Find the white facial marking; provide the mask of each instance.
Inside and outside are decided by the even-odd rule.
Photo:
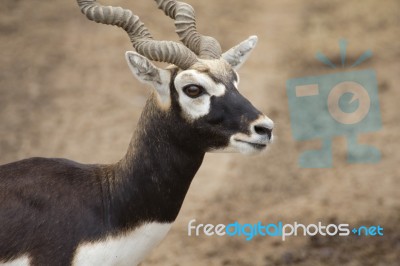
[[[11,261],[6,262],[0,261],[0,265],[3,266],[29,266],[30,264],[30,260],[28,256],[23,256],[18,258],[17,258]]]
[[[262,141],[261,141],[257,138],[249,137],[243,134],[238,134],[232,135],[230,139],[229,146],[228,147],[236,149],[239,152],[248,155],[256,154],[266,149],[267,145],[268,142]]]
[[[193,69],[189,70],[183,71],[176,76],[174,83],[179,95],[179,101],[180,105],[184,112],[185,116],[192,120],[193,120],[208,114],[210,110],[210,97],[214,96],[218,97],[224,95],[226,89],[224,85],[219,83],[215,83],[206,73],[199,72]],[[196,98],[192,98],[186,95],[183,91],[184,87],[191,84],[196,85],[203,87],[206,93]]]
[[[229,142],[228,146],[221,149],[215,149],[208,152],[224,152],[222,153],[239,152],[245,154],[256,154],[266,149],[268,145],[272,143],[273,139],[273,135],[271,132],[271,139],[266,135],[257,134],[254,129],[254,125],[262,126],[271,130],[273,129],[274,125],[272,120],[266,116],[261,116],[261,117],[249,124],[250,135],[242,133],[237,133],[231,136]]]
[[[268,117],[264,115],[263,115],[256,120],[251,123],[253,125],[257,125],[265,127],[271,130],[274,128],[274,122]],[[253,133],[257,133],[254,131],[254,127],[251,127],[251,132]],[[272,138],[272,135],[271,136]]]
[[[169,230],[172,224],[164,223],[148,223],[137,228],[133,231],[121,236],[109,237],[98,242],[88,243],[84,243],[78,247],[73,261],[73,265],[80,266],[105,265],[133,266],[139,264],[144,258],[165,236]]]

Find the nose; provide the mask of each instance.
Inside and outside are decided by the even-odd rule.
[[[261,124],[257,124],[259,125],[254,125],[254,129],[255,133],[257,133],[259,135],[263,136],[267,135],[269,140],[270,138],[271,140],[272,134],[272,129],[268,128],[265,125]]]
[[[268,128],[263,125],[255,125],[254,127],[254,131],[259,135],[267,135],[269,139],[270,137],[271,139],[272,130]]]
[[[252,131],[258,135],[265,137],[266,135],[270,140],[272,137],[273,123],[271,119],[267,118],[261,118],[263,119],[258,119],[258,120],[252,123]]]

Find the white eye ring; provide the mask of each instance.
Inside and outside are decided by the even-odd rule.
[[[197,98],[204,94],[205,93],[205,89],[201,86],[193,84],[192,84],[185,86],[182,90],[188,97],[193,98]]]

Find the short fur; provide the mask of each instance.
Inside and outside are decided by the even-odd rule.
[[[29,255],[32,265],[71,265],[78,244],[99,241],[108,237],[130,231],[142,224],[151,222],[170,223],[176,219],[192,179],[199,168],[208,149],[228,146],[229,134],[236,132],[248,133],[247,122],[257,118],[260,114],[253,106],[247,105],[241,109],[225,102],[246,101],[231,84],[225,84],[230,90],[224,96],[212,99],[212,107],[215,111],[195,121],[191,122],[182,117],[176,89],[173,82],[178,69],[172,69],[170,86],[171,96],[171,107],[166,111],[159,107],[155,92],[145,106],[135,134],[123,159],[117,163],[108,165],[82,164],[64,159],[32,158],[0,166],[0,261],[8,261],[23,255]],[[239,119],[225,119],[227,117]],[[226,128],[230,130],[220,130]]]
[[[191,182],[202,162],[206,151],[231,149],[245,153],[261,152],[271,142],[273,122],[261,113],[237,91],[238,76],[235,70],[245,61],[258,39],[254,36],[223,54],[206,59],[194,57],[192,64],[182,63],[186,68],[181,66],[159,69],[147,58],[134,52],[126,52],[127,62],[134,75],[140,80],[151,85],[154,90],[143,111],[138,125],[125,156],[117,163],[108,165],[82,164],[70,160],[55,158],[31,158],[0,166],[0,262],[28,262],[35,266],[80,264],[102,259],[97,254],[107,249],[109,243],[117,252],[119,246],[128,243],[132,246],[143,244],[132,252],[131,257],[112,259],[113,263],[136,264],[166,233],[171,223],[176,219]],[[92,0],[78,0],[83,12],[91,19],[109,24],[122,26],[135,25],[144,30],[136,16],[130,16],[128,24],[122,23],[119,14],[132,14],[124,9],[101,7]],[[158,54],[155,45],[161,43],[150,41],[154,47],[148,51],[151,55],[171,58],[172,62],[182,62],[175,58],[183,54]],[[185,92],[186,86],[200,88],[201,94],[193,96]],[[93,254],[95,260],[86,260],[85,254]],[[113,14],[110,18],[103,17],[103,12]],[[188,9],[188,5],[177,5]]]

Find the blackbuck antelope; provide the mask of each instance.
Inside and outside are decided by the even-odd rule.
[[[190,5],[172,0],[156,0],[157,6],[175,21],[176,30],[183,44],[170,41],[155,41],[139,18],[130,11],[119,7],[102,6],[94,0],[77,0],[81,11],[92,21],[119,26],[127,32],[136,51],[126,53],[127,62],[134,76],[155,88],[144,109],[126,155],[118,163],[107,165],[87,165],[64,159],[52,158],[31,158],[0,166],[0,263],[8,265],[136,265],[167,233],[178,214],[193,177],[199,168],[206,152],[217,151],[238,151],[248,155],[265,149],[272,139],[273,122],[254,107],[238,90],[239,77],[236,71],[246,59],[256,43],[257,37],[253,36],[222,54],[220,45],[215,39],[198,33],[195,24],[194,10]],[[150,60],[171,63],[167,69],[159,69]]]

